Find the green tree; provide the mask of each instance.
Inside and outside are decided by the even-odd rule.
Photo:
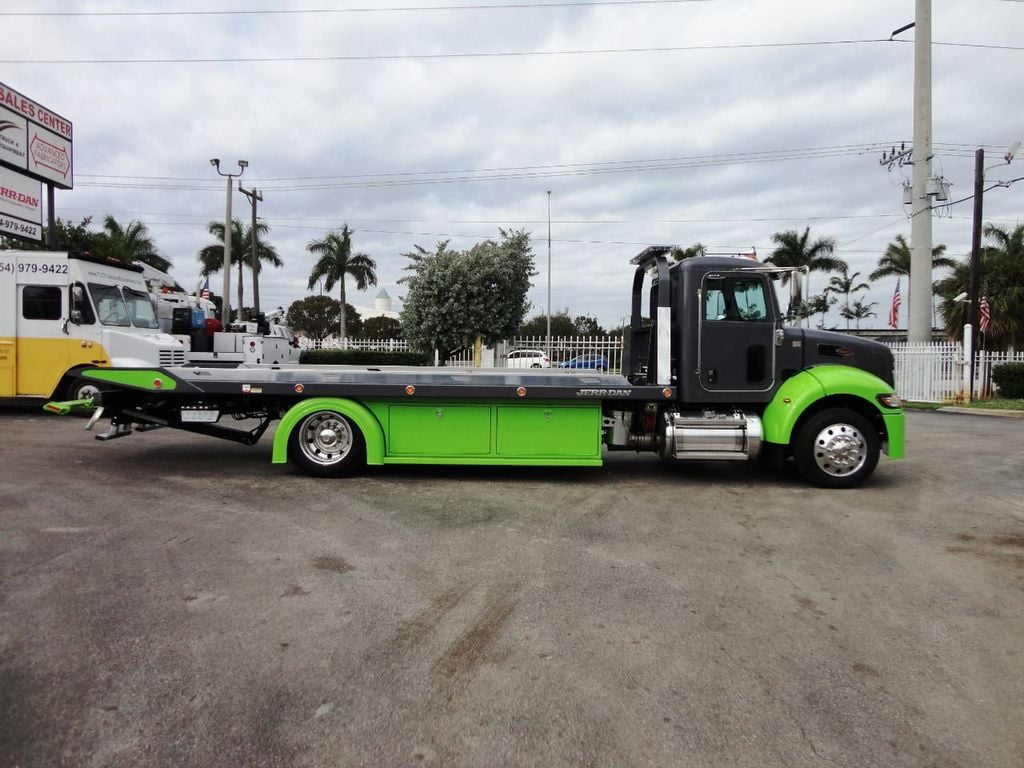
[[[849,320],[856,320],[856,328],[860,329],[860,321],[867,318],[877,316],[873,309],[877,304],[874,302],[866,303],[861,299],[856,299],[851,306],[849,304],[840,309],[840,315],[847,320],[847,331],[849,328]]]
[[[332,333],[333,329],[337,326],[341,306],[338,301],[326,295],[309,296],[294,302],[289,306],[286,323],[293,330],[301,332],[316,342],[321,342]]]
[[[834,238],[819,238],[811,243],[809,235],[809,226],[801,235],[795,229],[773,234],[772,239],[778,246],[764,261],[779,267],[805,268],[811,272],[821,271],[826,272],[838,271],[848,267],[845,261],[833,256],[836,247]],[[797,279],[796,296],[798,306],[802,297],[802,290],[799,279]],[[788,284],[793,273],[783,273],[781,280],[783,285]]]
[[[1024,224],[1018,225],[1012,230],[988,223],[983,229],[984,237],[992,243],[981,248],[979,283],[981,296],[985,296],[990,306],[991,325],[985,337],[985,346],[989,349],[998,350],[1024,347]],[[962,340],[962,329],[968,318],[968,303],[955,301],[955,297],[962,292],[970,291],[970,260],[956,261],[951,277],[936,282],[935,291],[941,298],[941,309],[944,317],[947,335]]]
[[[680,261],[689,258],[704,256],[707,250],[699,241],[693,245],[687,248],[672,248],[671,255],[675,261]]]
[[[136,220],[131,221],[123,227],[113,216],[108,214],[104,219],[103,228],[106,241],[103,254],[129,265],[135,262],[142,262],[166,273],[171,269],[171,261],[159,255],[146,225]]]
[[[365,338],[388,339],[403,339],[401,322],[397,319],[384,316],[375,316],[367,318],[363,321],[362,326],[361,336]]]
[[[579,315],[574,318],[573,324],[576,335],[585,336],[601,336],[606,335],[605,330],[600,326],[595,318],[587,316]]]
[[[237,286],[236,307],[240,309],[244,303],[243,280],[243,269],[252,266],[252,225],[244,226],[239,219],[233,219],[231,235],[231,262],[237,273]],[[213,221],[208,224],[208,232],[221,242],[205,246],[199,253],[201,268],[200,274],[205,277],[218,272],[223,268],[225,235],[225,222]],[[284,264],[274,247],[261,239],[270,231],[269,225],[258,220],[256,227],[257,243],[257,271],[261,271],[263,262],[280,268]]]
[[[879,259],[877,268],[868,276],[872,281],[891,276],[909,276],[911,267],[911,248],[901,233],[888,245],[884,254]],[[956,264],[956,260],[943,256],[947,248],[943,243],[933,247],[932,267],[951,268]]]
[[[849,322],[853,317],[850,312],[850,296],[857,292],[869,289],[869,284],[865,282],[857,283],[857,279],[861,273],[855,271],[852,275],[848,273],[848,269],[845,265],[840,271],[840,275],[831,277],[828,290],[844,298],[844,306],[840,311],[840,315],[847,321],[845,329],[849,330]]]
[[[821,318],[818,323],[817,327],[822,330],[825,325],[825,319],[830,307],[838,303],[838,299],[831,295],[831,290],[827,287],[822,293],[811,297],[805,301],[801,301],[797,309],[797,317],[802,319],[821,314]]]
[[[555,313],[551,318],[551,333],[553,337],[560,337],[576,335],[576,328],[573,320],[566,311]],[[518,330],[517,335],[524,336],[547,336],[547,314],[538,314],[523,323]]]
[[[465,251],[450,250],[447,242],[440,242],[433,253],[417,245],[415,251],[405,254],[412,262],[405,268],[413,273],[401,281],[409,286],[402,314],[402,325],[405,336],[415,349],[426,352],[436,349],[443,363],[455,352],[472,344],[477,335],[486,343],[491,344],[513,335],[520,325],[528,307],[526,297],[534,271],[533,253],[527,232],[500,230],[500,242],[486,240]]]
[[[56,219],[54,229],[56,236],[56,242],[55,249],[60,251],[97,253],[98,238],[102,238],[102,234],[90,231],[91,217],[86,216],[77,224],[72,224],[70,220]],[[17,238],[0,236],[0,249],[7,250],[22,250],[37,251],[50,250],[45,243],[49,232],[48,228],[43,226],[43,242],[22,240]]]
[[[339,231],[329,233],[321,240],[311,240],[306,247],[308,251],[319,257],[309,277],[308,288],[312,289],[320,279],[324,281],[324,290],[329,292],[335,284],[339,285],[340,302],[346,305],[346,276],[350,275],[355,279],[357,290],[365,290],[369,286],[377,284],[376,263],[369,255],[362,253],[354,253],[352,249],[352,232],[345,223]],[[347,319],[343,313],[339,319],[339,338],[344,341],[347,331]]]

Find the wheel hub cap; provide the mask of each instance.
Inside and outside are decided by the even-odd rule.
[[[815,461],[821,470],[833,476],[847,475],[859,469],[864,463],[867,457],[866,442],[860,432],[849,424],[835,424],[827,427],[820,432],[815,442]]]

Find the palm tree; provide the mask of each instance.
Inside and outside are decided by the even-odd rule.
[[[860,325],[860,320],[876,316],[873,307],[876,306],[876,302],[865,303],[863,299],[857,299],[852,305],[848,305],[840,310],[841,316],[847,320],[847,331],[849,328],[849,319],[856,319],[856,327],[859,331]]]
[[[846,329],[849,330],[849,320],[853,318],[850,312],[850,295],[856,292],[869,289],[869,284],[865,282],[856,283],[857,277],[862,273],[854,272],[851,276],[848,272],[848,269],[845,267],[840,270],[840,276],[835,276],[830,279],[830,286],[825,290],[833,292],[844,297],[844,307],[839,314],[847,320]]]
[[[834,238],[821,238],[809,243],[809,226],[802,235],[793,229],[772,235],[772,239],[778,246],[764,261],[779,267],[805,268],[809,271],[821,271],[830,272],[848,269],[846,261],[833,256],[836,245]],[[796,299],[798,305],[801,298],[801,288],[798,279],[796,285]],[[788,283],[792,273],[784,273],[781,280],[784,285]]]
[[[319,257],[309,277],[308,287],[311,291],[318,281],[324,280],[324,290],[330,291],[337,282],[339,286],[342,310],[339,322],[339,335],[341,340],[346,339],[346,321],[344,309],[346,305],[346,275],[350,275],[355,279],[357,290],[365,290],[370,286],[377,286],[376,263],[368,254],[352,252],[352,232],[345,223],[339,231],[328,233],[323,239],[310,241],[307,246],[307,250]]]
[[[873,281],[884,277],[897,276],[909,276],[911,267],[911,248],[901,233],[895,237],[895,241],[888,244],[885,253],[879,259],[877,268],[869,275],[869,279]],[[943,243],[932,247],[932,267],[953,268],[957,262],[953,259],[943,256],[947,248]]]
[[[169,260],[157,254],[156,248],[145,224],[135,220],[130,221],[126,227],[117,222],[113,216],[108,214],[104,220],[103,228],[107,240],[106,247],[108,254],[126,264],[131,264],[137,261],[147,264],[163,272],[167,272],[172,264]]]
[[[986,297],[990,307],[991,323],[985,338],[985,346],[990,349],[1019,348],[1024,345],[1024,224],[1018,225],[1012,231],[988,223],[983,231],[986,238],[996,244],[982,247],[980,255],[980,295]],[[954,263],[952,276],[936,282],[935,291],[942,297],[941,308],[945,320],[947,335],[961,340],[963,326],[969,320],[968,303],[953,299],[958,294],[969,290],[971,273],[969,260]]]
[[[252,225],[244,227],[239,219],[234,219],[232,223],[231,242],[231,263],[237,268],[237,306],[240,312],[243,305],[243,268],[252,266]],[[221,242],[206,246],[198,253],[201,264],[201,276],[208,276],[220,271],[223,267],[224,254],[225,228],[224,222],[213,221],[208,224],[208,232]],[[261,271],[264,261],[275,267],[281,267],[283,263],[275,248],[261,239],[269,232],[270,226],[261,220],[256,224],[257,246],[257,272]]]

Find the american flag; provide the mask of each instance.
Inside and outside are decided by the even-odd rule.
[[[980,333],[987,333],[991,324],[991,312],[989,303],[986,296],[982,296],[980,300],[979,308],[980,314],[979,327]]]
[[[204,299],[209,299],[210,297],[209,279],[207,277],[201,289],[200,293],[200,297]]]
[[[898,279],[892,300],[889,317],[889,324],[892,329],[897,329],[899,325],[899,311],[902,303],[900,288],[900,280]]]

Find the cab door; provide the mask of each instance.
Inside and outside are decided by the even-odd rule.
[[[698,372],[701,388],[707,393],[750,393],[771,391],[775,383],[775,320],[769,296],[770,288],[764,275],[738,271],[706,274],[702,280],[698,351]]]
[[[16,354],[16,395],[47,397],[51,395],[68,367],[68,348],[67,337],[62,328],[66,318],[64,308],[67,304],[67,288],[63,285],[39,283],[25,283],[17,286],[16,322],[17,326]]]

